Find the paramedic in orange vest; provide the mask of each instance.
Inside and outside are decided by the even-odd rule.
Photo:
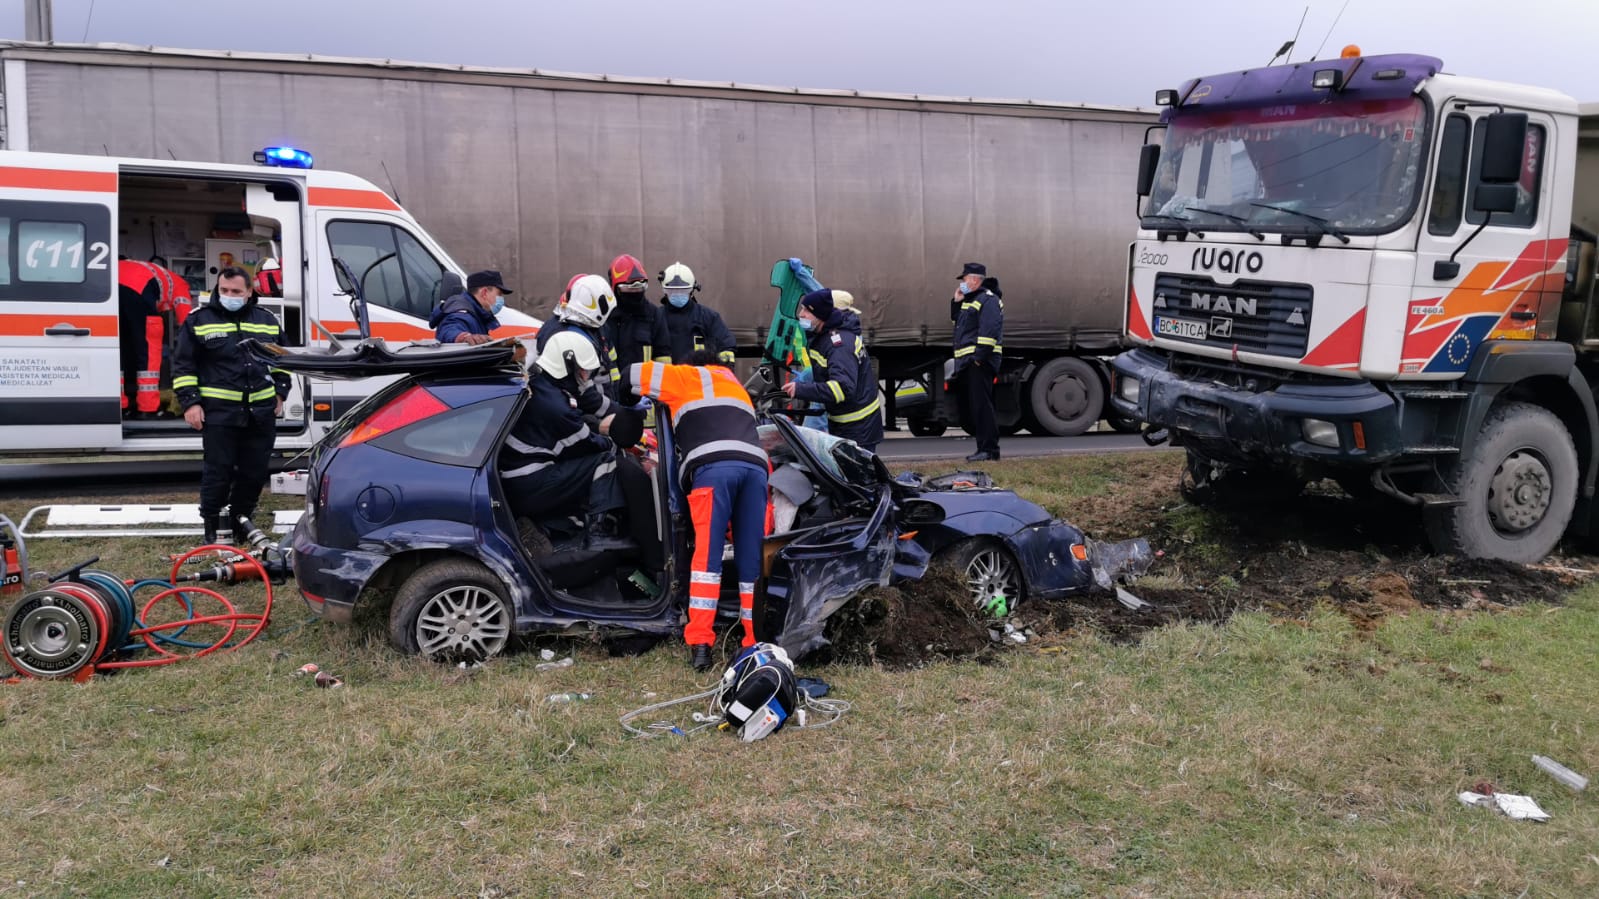
[[[647,362],[630,365],[624,375],[626,388],[658,401],[670,409],[680,468],[679,474],[686,494],[695,536],[690,575],[688,621],[684,634],[694,669],[703,671],[712,665],[713,626],[721,589],[723,546],[731,523],[744,647],[754,645],[753,607],[755,583],[760,574],[765,531],[769,459],[760,444],[754,407],[745,389],[714,351],[700,350],[690,356],[688,365]]]
[[[171,271],[153,263],[119,259],[119,339],[122,374],[121,404],[125,416],[132,418],[152,418],[160,411],[159,381],[166,335],[164,313],[175,313],[177,325],[181,325],[192,306],[188,285]],[[129,397],[129,385],[135,386],[134,396]]]

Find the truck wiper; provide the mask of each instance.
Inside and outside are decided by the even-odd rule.
[[[1350,243],[1350,238],[1334,227],[1327,219],[1287,207],[1259,202],[1251,202],[1250,206],[1269,209],[1299,217],[1313,223],[1321,233],[1335,237],[1345,244]]]
[[[1246,218],[1220,210],[1203,207],[1189,206],[1185,210],[1214,215],[1233,222],[1241,226],[1245,232],[1255,237],[1259,240],[1264,241],[1265,237],[1264,233],[1249,225]]]
[[[1185,233],[1194,235],[1203,238],[1204,234],[1195,227],[1189,223],[1191,220],[1184,216],[1164,214],[1150,214],[1141,217],[1144,219],[1156,219],[1174,222],[1178,223],[1178,227]]]

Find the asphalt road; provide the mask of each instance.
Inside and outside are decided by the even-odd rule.
[[[108,494],[127,496],[169,492],[198,484],[199,460],[136,460],[114,459],[107,461],[90,461],[0,464],[0,499],[93,497]],[[1057,455],[1148,450],[1139,436],[1106,432],[1070,437],[1017,436],[1001,439],[1001,458],[1019,458]],[[890,464],[910,460],[960,460],[976,450],[971,438],[960,435],[928,438],[906,436],[892,432],[879,448],[879,454]]]

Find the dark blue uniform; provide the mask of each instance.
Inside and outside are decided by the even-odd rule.
[[[435,338],[441,343],[454,343],[462,333],[468,333],[489,336],[491,331],[499,326],[498,319],[469,295],[463,292],[447,299],[436,308],[430,318],[429,324],[435,331]]]
[[[606,384],[616,384],[620,379],[620,373],[616,366],[616,354],[608,345],[603,334],[587,327],[559,319],[551,318],[542,325],[536,338],[535,345],[536,352],[542,352],[549,340],[558,333],[569,331],[581,334],[593,343],[602,362],[602,368],[611,371],[608,377],[595,376],[576,396],[577,409],[583,414],[602,418],[616,411],[617,405],[612,394],[606,390]]]
[[[808,342],[808,356],[814,380],[795,384],[795,399],[821,403],[827,413],[829,432],[836,436],[852,440],[864,449],[874,451],[883,438],[881,402],[865,344],[859,334],[845,327],[845,320],[853,316],[836,309],[828,318],[826,325],[812,334]]]
[[[691,298],[683,307],[675,307],[663,300],[662,314],[668,330],[671,359],[684,363],[693,352],[708,349],[714,351],[722,362],[732,364],[735,360],[736,341],[719,313]]]
[[[990,453],[997,457],[999,452],[998,431],[995,421],[993,398],[994,383],[999,371],[1002,351],[1003,301],[986,286],[952,302],[951,314],[954,321],[953,353],[955,378],[962,382],[959,387],[964,423],[974,436],[978,453]]]

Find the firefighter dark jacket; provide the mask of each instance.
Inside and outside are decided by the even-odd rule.
[[[967,294],[962,301],[952,303],[954,320],[953,353],[956,371],[963,369],[972,361],[996,366],[998,356],[1002,354],[1003,310],[1002,300],[985,287]]]
[[[179,332],[172,364],[173,388],[184,410],[198,403],[205,410],[207,425],[245,425],[252,417],[272,419],[277,401],[288,395],[292,379],[288,372],[270,367],[267,361],[249,352],[242,342],[250,338],[262,343],[279,343],[282,333],[277,317],[259,306],[253,295],[239,312],[228,312],[221,306],[219,297],[215,297],[188,317]]]

